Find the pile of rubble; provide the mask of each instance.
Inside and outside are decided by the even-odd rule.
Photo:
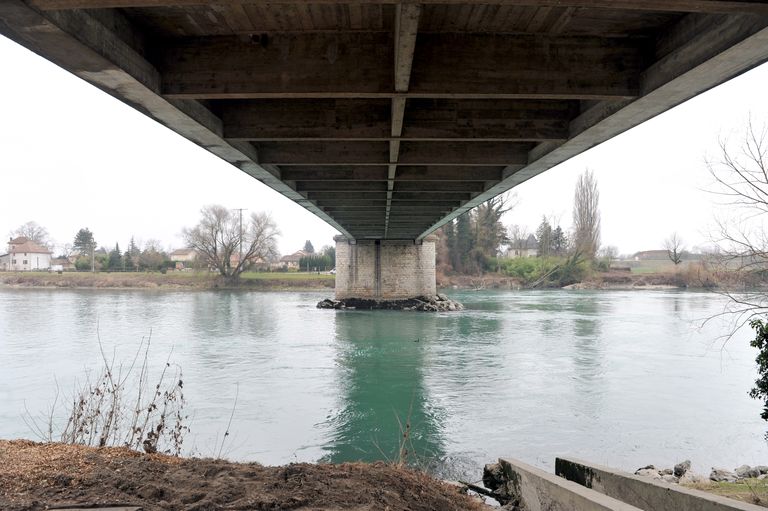
[[[452,300],[441,294],[431,296],[422,296],[413,298],[398,300],[384,300],[351,298],[338,300],[325,299],[318,303],[317,307],[323,309],[384,310],[407,310],[429,312],[436,312],[461,311],[465,307],[460,303]]]
[[[748,465],[743,465],[731,471],[719,468],[713,468],[708,478],[700,475],[694,474],[690,471],[691,463],[689,459],[675,465],[673,469],[658,469],[653,465],[649,465],[636,470],[635,475],[650,477],[654,479],[659,479],[669,483],[690,484],[702,483],[707,481],[722,482],[735,482],[744,479],[754,478],[761,479],[768,477],[768,466],[759,466],[751,467]]]

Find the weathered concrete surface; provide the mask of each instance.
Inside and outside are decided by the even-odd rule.
[[[351,298],[385,300],[399,300],[436,295],[435,260],[435,237],[429,237],[420,243],[379,240],[365,240],[352,242],[345,237],[336,236],[336,285],[335,294],[337,301]]]
[[[666,483],[661,480],[638,476],[577,460],[556,458],[556,475],[630,504],[647,511],[766,511],[763,507],[740,502],[700,491]]]
[[[512,459],[499,459],[500,463],[513,493],[519,496],[519,503],[525,511],[640,511],[638,508],[554,475]]]

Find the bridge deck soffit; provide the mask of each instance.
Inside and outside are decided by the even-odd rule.
[[[768,60],[768,0],[425,0],[421,1],[249,0],[5,0],[0,3],[0,32],[125,102],[305,207],[352,239],[420,239],[478,204],[692,97]]]

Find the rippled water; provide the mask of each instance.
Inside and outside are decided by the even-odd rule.
[[[32,411],[45,410],[55,395],[54,377],[65,392],[86,369],[99,367],[97,328],[107,349],[126,361],[151,329],[153,364],[159,368],[168,356],[183,367],[187,399],[194,416],[188,450],[201,455],[215,454],[230,415],[237,386],[239,397],[225,452],[230,458],[276,464],[299,460],[370,460],[396,457],[401,422],[410,417],[416,459],[433,462],[444,476],[478,476],[478,466],[502,455],[550,468],[556,455],[571,455],[630,470],[644,464],[669,465],[684,458],[692,459],[697,470],[768,462],[760,404],[746,395],[756,375],[748,331],[741,332],[724,346],[720,338],[728,326],[716,320],[699,329],[701,320],[723,310],[723,299],[712,294],[675,292],[582,292],[568,291],[452,293],[467,306],[466,312],[439,314],[318,310],[313,305],[325,295],[312,293],[87,291],[0,289],[0,438],[34,437],[22,419],[25,406]]]

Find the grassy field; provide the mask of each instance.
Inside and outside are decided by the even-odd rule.
[[[645,275],[645,274],[666,273],[670,273],[678,271],[685,271],[692,265],[698,264],[698,261],[684,261],[676,266],[669,260],[644,260],[642,261],[617,261],[612,265],[619,267],[629,266],[631,269],[631,273]]]
[[[288,280],[292,281],[303,280],[318,280],[335,281],[335,275],[324,273],[290,272],[244,272],[240,278],[251,280]]]
[[[700,483],[688,486],[688,487],[740,501],[765,507],[768,507],[768,479],[759,480],[757,479],[746,479],[741,481],[732,483],[726,482],[712,482]]]

